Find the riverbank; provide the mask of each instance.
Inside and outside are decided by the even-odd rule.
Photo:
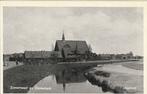
[[[101,68],[95,68],[92,70],[87,71],[85,74],[85,76],[91,84],[96,85],[103,88],[101,89],[105,92],[122,93],[143,93],[143,71],[141,70],[137,70],[130,68],[122,66],[124,65],[118,64],[111,64],[109,65],[105,65]],[[137,67],[138,64],[133,62],[133,63],[129,64],[131,63],[125,63],[125,65],[129,66],[133,65]],[[106,74],[109,74],[107,77]]]
[[[36,84],[39,81],[50,74],[49,71],[53,70],[51,69],[54,68],[53,65],[49,64],[45,65],[40,65],[42,66],[33,65],[24,65],[8,69],[9,70],[4,70],[3,78],[4,80],[3,84],[4,86],[3,85],[4,89],[4,93],[24,93],[28,92],[29,88]]]

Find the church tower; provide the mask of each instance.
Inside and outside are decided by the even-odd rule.
[[[64,41],[65,40],[64,31],[62,35],[62,40]]]

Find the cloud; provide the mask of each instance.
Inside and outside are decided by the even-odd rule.
[[[17,52],[27,50],[51,50],[52,43],[53,45],[57,39],[61,39],[61,37],[63,30],[64,30],[66,37],[66,39],[77,40],[85,40],[90,44],[91,44],[94,51],[98,53],[121,53],[129,51],[133,51],[137,54],[143,54],[143,17],[142,8],[38,8],[30,8],[32,7],[26,8],[22,8],[18,7],[14,8],[10,7],[6,7],[5,9],[4,7],[4,52],[6,53]]]

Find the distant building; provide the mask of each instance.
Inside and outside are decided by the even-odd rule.
[[[24,54],[24,59],[25,57],[24,62],[26,64],[37,64],[50,63],[52,60],[57,59],[55,60],[60,60],[62,57],[61,53],[56,51],[25,51]]]
[[[133,59],[133,54],[134,53],[130,52],[126,54],[119,54],[115,55],[115,59],[119,59],[124,60]]]
[[[113,54],[100,54],[98,55],[101,61],[102,60],[108,60],[116,58],[115,57],[115,55]]]
[[[134,56],[134,59],[138,59],[143,60],[143,56]]]
[[[134,57],[132,52],[128,52],[130,53],[122,54],[101,54],[97,55],[99,56],[101,60],[124,60],[133,59]]]
[[[13,55],[12,53],[9,60],[12,61],[22,61],[24,57],[24,53],[14,53]]]
[[[89,51],[88,45],[87,45],[86,41],[77,40],[79,41],[75,40],[65,40],[65,37],[63,33],[62,38],[62,40],[57,40],[55,44],[55,48],[54,51],[58,51],[61,52],[62,56],[64,59],[64,61],[72,61],[83,60],[87,58],[87,54]]]

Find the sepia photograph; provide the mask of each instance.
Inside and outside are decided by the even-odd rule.
[[[18,7],[5,6],[3,9],[3,66],[3,93],[90,93],[113,94],[119,93],[122,94],[143,94],[144,90],[144,61],[144,45],[144,31],[143,33],[144,14],[143,7]]]

